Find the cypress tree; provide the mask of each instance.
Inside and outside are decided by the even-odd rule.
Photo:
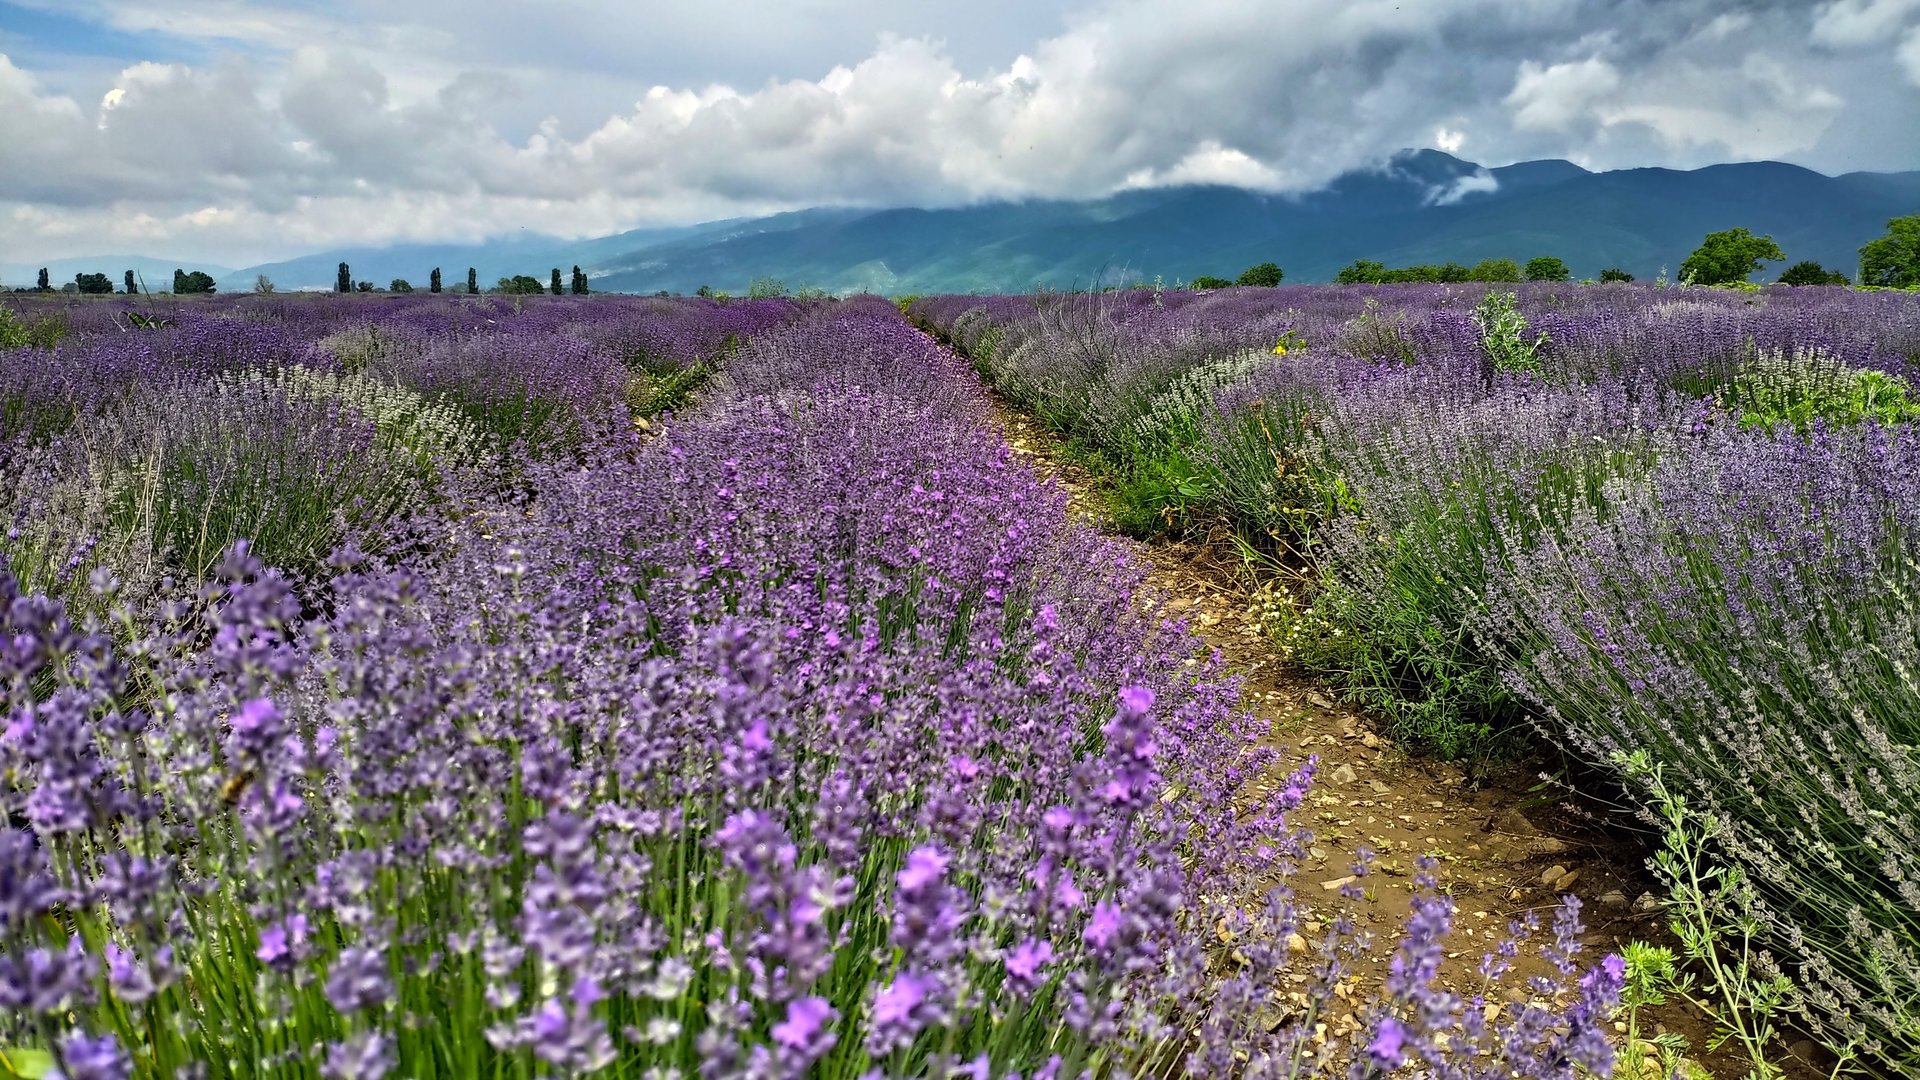
[[[134,271],[130,269],[125,271],[125,293],[130,296],[137,295],[137,289],[135,275]]]
[[[353,292],[354,284],[348,263],[343,261],[338,266],[335,291],[339,293]]]
[[[573,295],[585,295],[589,294],[588,277],[577,264],[572,268],[571,291]]]
[[[435,294],[442,293],[442,276],[440,268],[436,267],[431,271],[430,278],[430,292]]]
[[[467,276],[467,291],[469,295],[478,295],[479,291],[477,284],[477,273],[475,268],[470,267]]]
[[[562,294],[562,287],[560,270],[556,267],[551,270],[550,290],[552,294],[557,296]]]
[[[49,272],[48,268],[42,268],[38,271],[37,290],[42,293],[51,291]]]
[[[187,281],[185,273],[182,269],[177,268],[173,273],[173,292],[177,295],[186,291]]]

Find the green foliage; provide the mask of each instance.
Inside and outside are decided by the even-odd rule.
[[[104,295],[113,294],[114,288],[111,280],[105,273],[79,273],[74,280],[79,293],[93,295]]]
[[[1336,282],[1348,284],[1417,283],[1458,283],[1473,280],[1473,270],[1458,263],[1426,264],[1407,267],[1389,268],[1378,262],[1367,260],[1358,260],[1336,274]]]
[[[696,296],[702,298],[712,298],[714,293],[710,285],[703,284],[698,286],[695,292]]]
[[[173,277],[173,293],[182,295],[214,293],[216,288],[214,278],[202,271],[186,272],[176,268]]]
[[[406,278],[395,278],[390,282],[389,291],[399,293],[411,293],[415,289]]]
[[[1848,281],[1845,275],[1835,271],[1827,271],[1818,261],[1804,260],[1788,268],[1778,279],[1779,283],[1795,286],[1824,285],[1847,285]]]
[[[1283,281],[1284,271],[1274,262],[1266,262],[1249,267],[1239,275],[1234,284],[1241,286],[1276,287]]]
[[[1654,996],[1681,998],[1712,1019],[1717,1030],[1712,1045],[1738,1044],[1751,1068],[1742,1080],[1778,1080],[1787,1073],[1768,1056],[1778,1033],[1777,1022],[1796,1007],[1797,990],[1789,979],[1759,959],[1761,922],[1752,915],[1754,891],[1739,868],[1714,862],[1709,851],[1720,830],[1714,816],[1691,811],[1685,793],[1673,791],[1664,781],[1662,770],[1645,751],[1616,755],[1615,766],[1643,790],[1647,808],[1662,829],[1662,846],[1650,864],[1667,891],[1668,927],[1693,970],[1681,969],[1671,951],[1641,949],[1642,978]],[[1853,1047],[1845,1047],[1835,1075],[1853,1058]]]
[[[356,291],[360,293],[370,293],[375,291],[375,287],[372,282],[363,280],[356,283]]]
[[[550,285],[551,294],[556,296],[561,295],[563,291],[560,271],[558,267],[551,268]]]
[[[338,264],[336,277],[335,292],[344,294],[354,291],[354,283],[348,263],[343,261]]]
[[[36,348],[52,349],[65,337],[70,328],[65,316],[57,314],[43,316],[30,322],[10,308],[0,305],[0,349]]]
[[[38,270],[37,278],[36,291],[43,293],[51,291],[50,278],[48,269],[44,267]],[[179,271],[176,271],[176,280],[179,275]]]
[[[429,291],[433,294],[440,294],[443,290],[442,272],[440,268],[436,267],[431,270],[429,281]]]
[[[1859,280],[1865,286],[1900,288],[1920,288],[1920,213],[1889,220],[1887,234],[1869,242],[1860,249],[1861,262]]]
[[[1571,273],[1565,263],[1557,257],[1541,256],[1529,260],[1523,269],[1527,281],[1548,281],[1559,282],[1571,280]]]
[[[1475,308],[1472,317],[1482,336],[1482,343],[1493,366],[1498,370],[1538,372],[1540,367],[1538,351],[1549,340],[1545,332],[1529,339],[1529,325],[1519,309],[1516,293],[1491,290]]]
[[[126,270],[124,277],[124,290],[126,294],[130,296],[138,294],[138,288],[136,284],[135,275],[132,270]]]
[[[577,264],[572,267],[570,291],[573,295],[587,295],[589,291],[589,283],[587,274]]]
[[[522,274],[509,278],[503,277],[498,280],[494,291],[511,295],[536,295],[545,292],[545,287],[537,278]]]
[[[784,281],[770,277],[756,277],[751,282],[747,293],[748,299],[771,299],[786,296],[788,291]]]
[[[1443,515],[1415,524],[1429,535],[1419,543],[1396,539],[1393,554],[1376,561],[1374,587],[1363,590],[1344,580],[1326,579],[1309,605],[1289,619],[1268,621],[1268,636],[1297,662],[1339,689],[1342,699],[1378,716],[1391,737],[1447,758],[1476,762],[1500,756],[1522,725],[1523,709],[1504,683],[1498,667],[1490,663],[1465,630],[1467,596],[1429,561],[1431,542],[1465,523]]]
[[[1522,280],[1522,268],[1515,260],[1507,258],[1490,258],[1481,261],[1470,270],[1470,280],[1478,282],[1501,283],[1518,282]]]
[[[1399,311],[1383,313],[1377,301],[1369,298],[1362,312],[1343,328],[1337,343],[1340,348],[1355,356],[1410,365],[1417,361],[1415,349],[1405,335],[1405,314]]]
[[[1714,396],[1721,407],[1738,416],[1740,425],[1771,430],[1784,424],[1804,434],[1816,421],[1831,428],[1871,421],[1886,426],[1920,421],[1920,399],[1905,379],[1876,370],[1850,368],[1825,354],[1810,350],[1789,354],[1775,353],[1762,355],[1742,366]]]
[[[1616,268],[1606,268],[1601,271],[1598,280],[1603,283],[1629,283],[1635,280],[1634,275],[1622,269]]]
[[[1384,264],[1376,261],[1361,259],[1344,268],[1336,274],[1335,281],[1342,284],[1361,284],[1380,283],[1386,271]]]
[[[625,401],[631,415],[637,420],[650,420],[664,413],[683,411],[712,378],[716,370],[702,362],[684,368],[638,369],[625,389]]]
[[[1190,287],[1197,290],[1209,290],[1230,287],[1235,283],[1224,278],[1208,275],[1201,275],[1191,280]]]
[[[1682,264],[1679,271],[1681,281],[1697,285],[1723,285],[1743,282],[1752,274],[1760,270],[1763,261],[1781,261],[1786,257],[1776,242],[1769,236],[1755,236],[1742,226],[1708,234],[1701,245]]]
[[[477,282],[477,272],[476,268],[470,267],[467,273],[467,293],[470,295],[476,295],[480,292]]]
[[[275,291],[275,285],[266,274],[258,274],[253,290],[256,295],[272,295]]]

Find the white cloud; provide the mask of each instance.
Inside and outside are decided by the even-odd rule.
[[[1498,178],[1484,168],[1471,173],[1460,177],[1448,185],[1435,189],[1429,193],[1426,199],[1427,204],[1441,206],[1452,205],[1473,194],[1489,194],[1499,190]]]
[[[1813,19],[1812,38],[1815,43],[1837,48],[1855,48],[1885,43],[1897,37],[1902,30],[1920,25],[1920,0],[1830,0],[1820,6]]]
[[[1143,184],[1224,183],[1277,192],[1305,191],[1412,145],[1471,150],[1489,164],[1554,155],[1601,168],[1824,152],[1854,168],[1863,152],[1916,167],[1919,148],[1847,140],[1836,120],[1848,101],[1920,122],[1920,94],[1898,85],[1899,64],[1920,87],[1920,0],[1834,0],[1812,12],[1794,0],[1760,0],[1730,16],[1704,0],[1464,0],[1446,5],[1370,0],[1196,0],[1174,9],[1155,0],[1099,0],[1068,18],[1021,16],[1058,28],[982,58],[982,42],[891,35],[821,38],[809,17],[841,27],[932,17],[932,0],[858,10],[852,0],[744,1],[723,17],[681,6],[640,16],[615,0],[569,0],[569,18],[530,20],[503,0],[424,0],[417,6],[354,0],[297,11],[234,0],[159,1],[62,9],[127,32],[198,43],[190,63],[163,47],[92,85],[52,87],[24,62],[0,55],[0,249],[47,256],[160,246],[233,264],[334,243],[473,238],[523,227],[570,235],[832,203],[943,205],[1000,197],[1090,197]],[[1435,192],[1445,202],[1490,188],[1492,176],[1474,173]],[[754,69],[750,77],[700,76],[689,58],[722,55],[703,71]],[[1805,49],[1808,34],[1829,47],[1868,50],[1843,56]],[[1024,0],[981,0],[992,11],[1011,14]]]
[[[1530,60],[1521,63],[1513,88],[1505,100],[1513,109],[1512,123],[1519,130],[1558,133],[1571,132],[1590,123],[1595,116],[1596,108],[1617,92],[1621,84],[1620,74],[1612,64],[1598,57],[1588,57],[1583,60],[1546,65]]]

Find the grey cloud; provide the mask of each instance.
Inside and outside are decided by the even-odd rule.
[[[1707,0],[1470,0],[1438,5],[1389,0],[1194,1],[1109,0],[1069,16],[1028,14],[1018,41],[975,32],[957,49],[936,38],[873,34],[898,17],[932,21],[930,0],[861,9],[845,2],[743,3],[721,20],[680,5],[637,18],[611,0],[581,0],[578,18],[540,17],[488,0],[406,6],[351,4],[304,16],[292,38],[259,15],[223,24],[235,0],[209,0],[209,13],[162,0],[97,16],[183,35],[237,34],[252,59],[201,70],[157,62],[123,72],[111,110],[52,92],[14,64],[0,60],[0,140],[19,151],[0,158],[0,198],[32,212],[0,217],[0,244],[97,244],[147,239],[285,246],[474,235],[522,225],[569,234],[826,203],[945,204],[1000,197],[1087,197],[1144,185],[1219,181],[1281,192],[1307,190],[1405,147],[1446,143],[1486,165],[1553,155],[1598,168],[1777,156],[1822,169],[1920,167],[1920,146],[1888,135],[1920,124],[1920,0],[1757,0],[1731,12]],[[1493,182],[1476,174],[1433,194],[1446,201]],[[116,231],[109,205],[132,210],[137,225]]]

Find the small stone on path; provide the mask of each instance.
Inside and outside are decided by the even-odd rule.
[[[1555,885],[1561,877],[1569,873],[1564,865],[1555,864],[1543,872],[1540,877],[1541,884],[1549,886]]]

